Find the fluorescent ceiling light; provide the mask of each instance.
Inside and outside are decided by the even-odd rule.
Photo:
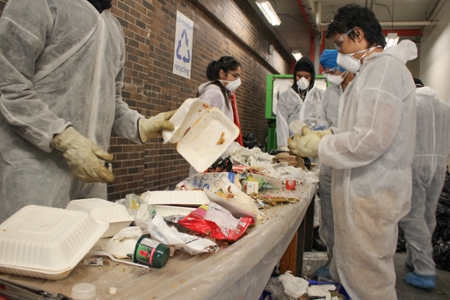
[[[297,62],[302,56],[302,55],[298,50],[294,50],[292,53],[292,54],[296,60]]]
[[[386,44],[385,48],[388,48],[397,45],[398,41],[399,41],[399,37],[398,37],[397,33],[388,33],[388,36],[386,38]]]
[[[265,0],[257,0],[256,3],[258,7],[264,15],[268,22],[273,26],[277,26],[281,24],[281,20],[279,18],[277,14],[271,5],[269,1]]]

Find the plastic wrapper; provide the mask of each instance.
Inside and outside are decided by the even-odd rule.
[[[122,199],[116,202],[123,205],[127,208],[127,209],[130,214],[136,219],[141,220],[151,220],[156,213],[156,210],[152,206],[147,203],[140,197],[133,193],[126,195],[126,199]]]
[[[212,241],[208,239],[195,236],[179,232],[175,227],[169,227],[161,216],[157,214],[153,219],[148,222],[148,231],[153,239],[157,239],[164,244],[177,247],[178,249],[182,249],[188,253],[192,255],[203,253],[216,252],[218,249],[218,245]]]
[[[309,285],[308,281],[302,278],[293,276],[291,271],[286,271],[283,275],[279,276],[279,279],[282,283],[284,288],[284,292],[291,297],[296,298],[300,297],[301,296],[306,293]]]
[[[203,205],[178,222],[183,226],[201,234],[220,240],[235,241],[240,238],[250,224],[255,223],[251,217],[243,217],[239,219],[234,218],[230,212],[218,205],[211,202],[209,205]]]

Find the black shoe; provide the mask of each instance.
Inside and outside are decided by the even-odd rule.
[[[326,246],[321,239],[319,233],[319,227],[316,227],[315,229],[314,227],[313,245],[313,249],[320,252],[324,252],[327,251],[327,247]]]

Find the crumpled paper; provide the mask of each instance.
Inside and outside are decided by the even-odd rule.
[[[107,252],[117,258],[128,258],[127,254],[131,254],[135,252],[134,251],[137,241],[143,234],[142,229],[136,226],[132,226],[124,228],[111,238],[103,247],[103,251]]]

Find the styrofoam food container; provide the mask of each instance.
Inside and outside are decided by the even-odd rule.
[[[34,205],[28,205],[21,209],[0,225],[0,273],[5,273],[55,280],[65,278],[90,250],[108,228],[108,223],[100,220],[94,220],[87,212],[70,210]]]
[[[129,214],[125,206],[120,204],[114,203],[103,199],[97,198],[90,198],[84,199],[74,200],[70,201],[66,209],[84,211],[90,214],[92,218],[96,220],[100,220],[105,221],[109,223],[109,227],[107,231],[103,234],[101,238],[111,237],[118,233],[122,229],[130,225],[134,221],[134,217]]]
[[[182,215],[186,216],[190,213],[196,209],[197,208],[189,207],[174,206],[166,205],[153,205],[157,213],[164,217],[175,215]]]
[[[177,190],[175,191],[154,191],[143,193],[142,197],[144,201],[151,205],[169,205],[192,206],[197,207],[204,204],[211,202],[203,190],[193,190],[183,191]]]
[[[217,160],[227,149],[239,134],[239,129],[223,112],[216,108],[211,108],[206,110],[206,113],[192,125],[190,129],[177,144],[177,151],[199,172],[203,172]]]
[[[169,121],[173,123],[174,127],[174,131],[163,130],[162,135],[165,143],[169,142],[171,143],[175,143],[181,140],[182,138],[196,121],[204,114],[209,107],[209,103],[199,98],[190,98],[185,100],[181,106],[177,110],[175,114],[171,117]]]

